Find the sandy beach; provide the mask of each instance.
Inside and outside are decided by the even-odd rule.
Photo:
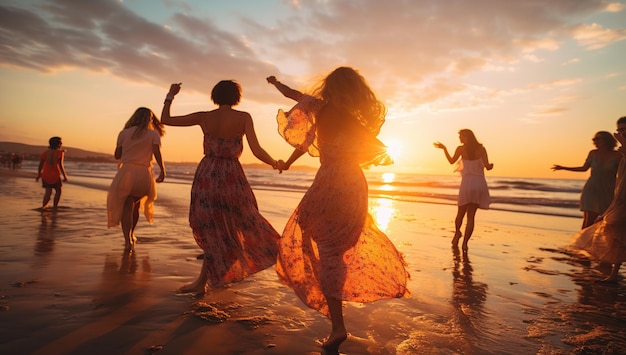
[[[280,284],[272,267],[239,283],[208,292],[202,299],[176,294],[175,289],[196,278],[201,262],[187,222],[188,193],[189,185],[159,184],[159,197],[155,206],[155,224],[149,225],[141,218],[137,229],[138,241],[135,254],[124,254],[121,230],[106,227],[106,184],[71,181],[64,184],[60,209],[39,212],[43,190],[31,172],[0,170],[0,354],[321,354],[320,340],[329,333],[330,322],[320,314],[305,307],[288,288]],[[626,348],[626,287],[623,281],[613,284],[595,282],[603,277],[593,264],[562,252],[582,222],[575,218],[490,210],[478,212],[476,227],[468,255],[456,254],[450,246],[456,206],[449,204],[416,203],[371,198],[371,212],[407,260],[411,277],[408,297],[363,304],[345,305],[346,325],[350,334],[340,351],[346,354],[618,354]],[[280,233],[302,193],[265,190],[255,190],[260,209]]]

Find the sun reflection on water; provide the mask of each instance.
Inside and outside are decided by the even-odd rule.
[[[381,180],[383,183],[380,187],[379,189],[383,191],[391,191],[394,189],[392,185],[390,185],[395,179],[395,173],[390,172],[386,172],[381,175]]]
[[[377,226],[381,231],[386,232],[387,229],[390,222],[396,214],[398,212],[394,206],[394,201],[390,199],[386,198],[378,198],[373,200],[370,207],[370,212]]]
[[[395,179],[395,173],[391,172],[386,172],[382,174],[381,178],[384,183],[390,183],[394,181]]]

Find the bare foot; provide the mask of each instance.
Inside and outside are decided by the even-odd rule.
[[[470,238],[466,236],[463,241],[462,246],[462,250],[465,252],[467,252],[468,248],[468,243]]]
[[[326,352],[331,353],[337,353],[340,345],[342,343],[347,339],[347,333],[345,332],[340,332],[336,334],[331,334],[327,340],[322,344],[322,347]]]
[[[134,251],[134,250],[137,240],[133,233],[125,243],[125,251],[130,251],[130,252]]]
[[[197,296],[199,296],[204,295],[205,291],[205,284],[196,281],[196,282],[182,286],[176,291],[179,293],[193,293]]]
[[[459,232],[457,231],[454,236],[452,240],[452,245],[454,246],[458,246],[458,243],[462,235],[461,232]]]

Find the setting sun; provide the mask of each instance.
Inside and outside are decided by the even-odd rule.
[[[401,158],[403,151],[403,147],[401,142],[395,139],[391,139],[389,140],[385,140],[384,142],[387,147],[387,152],[391,157],[395,161],[396,161]]]

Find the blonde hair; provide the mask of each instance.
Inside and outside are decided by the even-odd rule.
[[[134,126],[138,127],[133,134],[131,138],[135,138],[141,136],[146,130],[151,129],[156,130],[160,136],[163,136],[165,132],[162,124],[153,112],[153,111],[149,109],[144,107],[139,107],[133,114],[126,123],[124,127],[126,129]]]
[[[346,113],[359,122],[368,130],[377,136],[382,125],[385,121],[386,109],[383,103],[379,101],[368,85],[364,77],[354,69],[349,67],[339,67],[329,74],[318,86],[313,92],[313,95],[322,99],[328,105]]]
[[[462,129],[460,130],[459,131],[459,135],[463,135],[467,138],[465,142],[464,141],[464,145],[469,155],[472,156],[482,145],[483,144],[479,143],[474,133],[469,129]]]

